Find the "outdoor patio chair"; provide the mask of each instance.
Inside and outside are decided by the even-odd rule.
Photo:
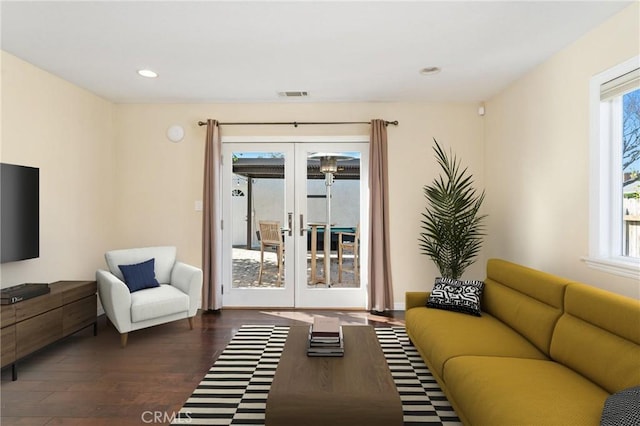
[[[261,285],[264,266],[264,253],[266,248],[274,248],[277,255],[278,274],[277,275],[276,286],[280,286],[284,267],[284,243],[282,238],[280,222],[278,221],[259,221],[260,241],[260,266],[258,278],[258,284]]]
[[[356,227],[355,232],[338,232],[338,282],[342,283],[342,276],[343,272],[350,272],[354,274],[354,281],[357,285],[359,281],[359,273],[360,275],[359,266],[359,223]],[[352,268],[346,268],[343,263],[344,261],[344,255],[345,251],[349,251],[353,253],[353,263]]]

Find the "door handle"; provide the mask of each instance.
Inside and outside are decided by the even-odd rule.
[[[306,229],[304,225],[304,215],[302,214],[301,213],[299,217],[300,221],[300,236],[304,236],[304,231],[306,231]]]
[[[288,236],[292,236],[293,220],[293,212],[288,212]]]

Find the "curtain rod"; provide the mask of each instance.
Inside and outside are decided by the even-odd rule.
[[[360,122],[354,122],[345,121],[343,122],[225,122],[227,123],[219,122],[218,125],[292,125],[297,128],[300,125],[333,125],[356,124],[372,124],[368,121]],[[400,123],[397,120],[393,121],[385,121],[385,126],[392,125],[396,126]],[[207,125],[207,122],[199,121],[197,125],[202,126]]]

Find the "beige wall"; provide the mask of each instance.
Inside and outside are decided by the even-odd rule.
[[[477,104],[373,103],[352,104],[348,103],[324,104],[293,103],[287,104],[128,105],[119,105],[117,109],[116,161],[118,165],[117,185],[119,212],[116,226],[121,246],[148,244],[177,244],[181,258],[196,265],[200,264],[201,230],[201,212],[194,211],[194,201],[202,199],[202,162],[205,128],[196,126],[199,120],[211,118],[227,121],[366,121],[372,118],[399,120],[400,126],[388,128],[391,205],[390,224],[395,302],[404,304],[404,291],[430,289],[437,272],[431,261],[418,251],[421,213],[426,205],[421,188],[435,177],[437,170],[431,147],[434,136],[446,147],[452,147],[475,175],[479,186],[483,185],[482,163],[483,159],[483,120],[477,113]],[[266,126],[222,127],[222,136],[288,136],[368,134],[369,125],[350,126],[303,126],[297,127]],[[186,128],[185,140],[177,144],[169,142],[165,136],[166,129],[173,124],[180,124]],[[469,270],[469,276],[484,277],[484,259]]]
[[[25,282],[50,282],[66,279],[94,279],[96,268],[104,263],[103,252],[114,242],[114,166],[112,149],[114,108],[112,104],[2,51],[2,104],[1,161],[40,168],[40,258],[2,264],[0,268],[0,284],[5,287]]]
[[[103,253],[108,249],[160,244],[176,244],[181,260],[200,266],[201,236],[201,213],[194,210],[194,201],[202,199],[202,162],[205,128],[197,126],[197,121],[211,117],[226,121],[321,121],[344,120],[365,121],[376,117],[400,121],[400,127],[389,127],[392,248],[394,281],[396,302],[402,304],[405,291],[430,289],[437,271],[430,260],[418,252],[419,217],[425,205],[421,187],[435,178],[437,170],[431,149],[433,137],[456,151],[474,171],[479,186],[483,186],[482,165],[483,119],[478,116],[476,104],[369,103],[305,104],[254,104],[114,105],[3,52],[2,77],[2,161],[31,165],[41,168],[41,255],[39,259],[2,264],[2,286],[31,281],[49,282],[60,279],[91,279],[97,268],[104,267]],[[240,135],[267,136],[368,134],[369,126],[274,127],[225,127],[222,133],[227,136]],[[182,124],[186,130],[186,138],[177,144],[168,141],[164,133],[171,124]],[[473,277],[484,276],[483,258],[468,272]]]
[[[639,281],[599,272],[586,266],[581,258],[588,255],[589,175],[589,105],[588,90],[591,77],[640,53],[639,3],[635,3],[532,71],[487,103],[485,148],[487,197],[490,228],[487,250],[489,256],[500,257],[640,299]]]

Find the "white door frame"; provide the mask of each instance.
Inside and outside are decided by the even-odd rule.
[[[369,135],[356,136],[267,136],[234,136],[222,137],[223,153],[223,218],[231,218],[231,173],[230,146],[240,144],[248,151],[257,152],[286,152],[285,175],[295,178],[285,180],[285,210],[282,224],[286,224],[286,213],[294,212],[292,237],[285,237],[285,265],[306,265],[295,271],[289,266],[289,272],[285,274],[283,286],[279,288],[250,289],[246,288],[232,289],[232,226],[225,226],[223,230],[223,307],[286,307],[307,308],[358,308],[365,309],[367,305],[368,271],[368,202],[369,198],[368,183],[368,149],[362,149],[364,144],[369,144]],[[295,182],[306,182],[306,156],[303,149],[299,149],[298,158],[294,158],[294,148],[297,144],[313,146],[312,150],[325,145],[340,143],[340,151],[361,151],[361,180],[360,203],[361,261],[360,288],[308,288],[307,283],[306,258],[307,232],[300,232],[299,214],[307,218],[306,185],[295,185]],[[293,164],[305,164],[293,171]],[[305,249],[294,250],[294,244]]]

